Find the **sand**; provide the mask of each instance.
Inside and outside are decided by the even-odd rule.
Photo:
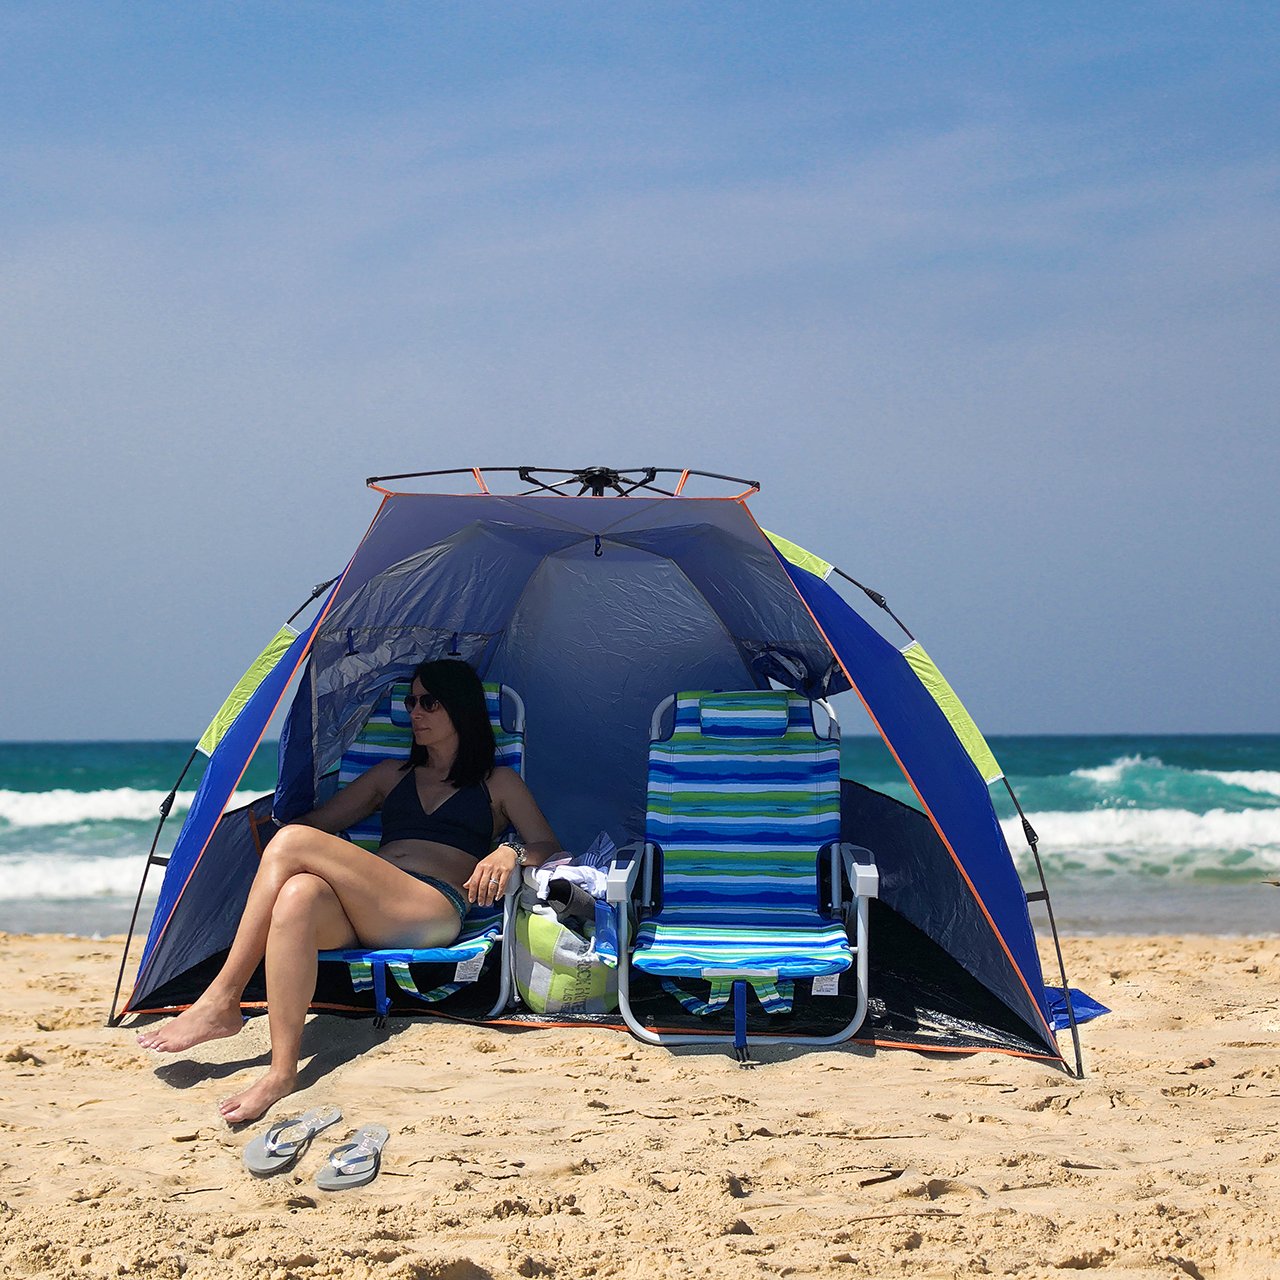
[[[416,1020],[377,1033],[368,1022],[313,1019],[300,1106],[336,1102],[346,1112],[289,1174],[258,1181],[242,1170],[240,1150],[261,1123],[233,1132],[216,1119],[215,1103],[262,1069],[266,1023],[173,1060],[137,1048],[130,1031],[103,1026],[119,947],[65,937],[0,935],[7,996],[0,1017],[0,1277],[419,1277],[423,1278],[724,1276],[951,1277],[978,1275],[1247,1278],[1280,1276],[1280,1016],[1275,979],[1280,939],[1106,937],[1067,941],[1072,980],[1115,1011],[1082,1028],[1088,1077],[1080,1082],[1043,1065],[995,1054],[948,1056],[850,1046],[832,1050],[758,1046],[759,1067],[741,1070],[722,1048],[654,1049],[613,1031],[506,1031]],[[356,1125],[372,1119],[391,1129],[381,1176],[368,1188],[327,1195],[313,1181],[324,1155]]]

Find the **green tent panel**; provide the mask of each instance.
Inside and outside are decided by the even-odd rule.
[[[197,749],[206,756],[211,756],[218,744],[256,690],[285,654],[298,634],[297,630],[285,623],[249,667],[231,691],[211,721],[198,742]]]
[[[990,784],[1001,779],[1004,774],[984,737],[960,699],[933,660],[917,640],[900,650],[904,658],[946,717],[985,782]]]

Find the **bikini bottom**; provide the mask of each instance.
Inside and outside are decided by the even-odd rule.
[[[433,888],[443,895],[458,914],[460,920],[465,919],[470,905],[464,895],[456,886],[438,877],[401,868],[407,874],[413,878]]]

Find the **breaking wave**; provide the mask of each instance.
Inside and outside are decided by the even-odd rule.
[[[1220,880],[1235,880],[1280,875],[1280,808],[1200,812],[1177,809],[1110,808],[1079,812],[1033,812],[1028,815],[1039,837],[1041,854],[1047,868],[1062,871],[1100,871],[1115,874]],[[1032,863],[1018,820],[1004,819],[1001,824],[1021,871]]]
[[[32,853],[27,855],[7,856],[2,860],[3,873],[0,877],[0,901],[17,901],[30,899],[67,901],[109,897],[133,897],[137,892],[144,864],[142,858],[101,857]],[[148,885],[152,897],[158,889],[163,876],[154,873]]]
[[[81,791],[62,789],[35,792],[0,790],[0,822],[14,828],[51,827],[103,822],[141,822],[153,824],[159,819],[160,806],[168,793],[160,790],[146,790],[125,787],[111,790]],[[170,817],[186,813],[194,797],[195,791],[178,791]],[[237,792],[230,804],[235,807],[255,797],[256,792]]]

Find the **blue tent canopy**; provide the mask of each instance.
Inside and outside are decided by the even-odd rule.
[[[847,838],[872,846],[880,830],[881,903],[877,909],[897,915],[906,954],[917,933],[957,975],[1007,1011],[1023,1051],[1059,1058],[1026,902],[984,781],[949,722],[905,658],[820,576],[783,559],[756,523],[742,498],[388,493],[331,596],[218,746],[175,848],[127,1012],[171,1006],[182,977],[229,945],[255,859],[243,824],[219,817],[291,675],[302,669],[282,736],[274,815],[282,822],[309,810],[324,794],[340,756],[387,685],[427,658],[456,654],[521,693],[530,727],[526,779],[567,849],[584,850],[602,829],[620,845],[642,833],[650,717],[656,704],[676,689],[768,687],[771,680],[817,697],[855,689],[919,798],[923,813],[904,817],[875,802],[850,799]],[[213,860],[232,870],[216,875],[202,865]]]

